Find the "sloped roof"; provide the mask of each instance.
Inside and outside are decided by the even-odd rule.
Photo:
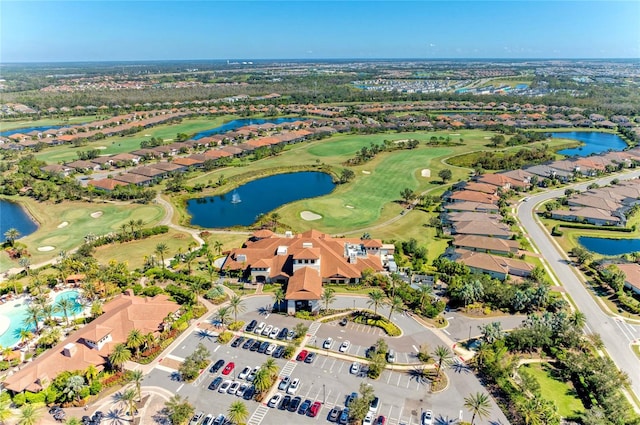
[[[322,292],[322,280],[317,270],[310,267],[304,267],[297,270],[289,279],[287,285],[287,290],[285,295],[285,299],[290,300],[316,300],[320,299]]]

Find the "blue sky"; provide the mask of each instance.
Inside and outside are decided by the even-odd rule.
[[[407,1],[143,1],[22,1],[0,0],[0,62],[216,59],[239,59],[428,58],[640,58],[640,2],[636,1]]]

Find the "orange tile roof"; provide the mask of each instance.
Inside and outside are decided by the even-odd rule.
[[[287,285],[287,290],[285,295],[285,299],[290,300],[316,300],[320,299],[322,292],[322,280],[317,270],[310,267],[304,267],[297,270],[290,278]]]

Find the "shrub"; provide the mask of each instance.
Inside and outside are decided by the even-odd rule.
[[[23,393],[18,393],[20,394],[16,394],[13,399],[13,403],[16,407],[20,407],[24,405],[26,402],[26,395]]]
[[[4,371],[9,369],[10,367],[10,363],[7,361],[0,361],[0,371]]]
[[[159,287],[154,285],[152,285],[144,288],[141,292],[142,295],[148,297],[153,297],[164,292],[162,288]]]
[[[302,320],[313,320],[313,317],[311,313],[307,311],[300,311],[295,313],[295,317]]]
[[[26,401],[31,404],[40,403],[45,403],[45,393],[41,391],[37,393],[25,392],[26,397]]]
[[[230,332],[224,331],[218,335],[218,343],[221,344],[226,344],[233,338],[233,334]]]
[[[243,328],[245,323],[244,321],[236,321],[238,322],[234,322],[228,325],[228,329],[232,331],[237,331]]]
[[[90,393],[91,395],[95,395],[99,393],[102,389],[102,385],[98,380],[94,380],[89,387]]]

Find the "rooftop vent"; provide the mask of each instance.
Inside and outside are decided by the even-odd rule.
[[[69,343],[65,345],[63,349],[63,355],[69,357],[73,357],[73,355],[77,352],[77,348],[75,343]]]

